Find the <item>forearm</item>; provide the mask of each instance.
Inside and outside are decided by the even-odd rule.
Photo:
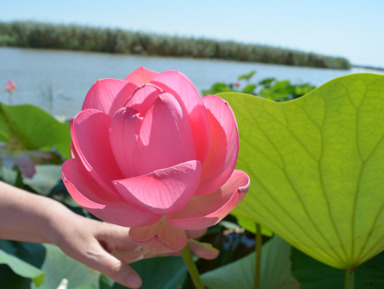
[[[46,197],[33,194],[9,185],[0,181],[0,239],[4,239],[31,242],[48,243],[55,243],[57,237],[55,227],[60,218],[64,219],[64,216],[77,216],[60,203]]]

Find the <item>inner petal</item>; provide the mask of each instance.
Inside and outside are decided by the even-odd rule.
[[[145,115],[147,111],[152,104],[159,95],[163,92],[162,89],[152,84],[144,84],[140,86],[132,93],[132,95],[127,101],[124,105],[124,106],[132,108],[136,110],[142,114],[143,115]]]
[[[183,108],[187,112],[195,143],[197,159],[203,163],[208,154],[210,129],[209,128],[206,110],[201,97],[198,91],[191,81],[183,74],[177,71],[165,71],[155,76],[150,82],[175,96]]]
[[[149,174],[115,181],[114,183],[122,198],[128,202],[138,207],[154,213],[163,215],[170,214],[179,210],[184,207],[195,193],[200,183],[201,166],[199,161],[189,161],[169,168],[155,171]]]
[[[150,82],[158,73],[154,71],[149,70],[143,67],[140,67],[128,75],[125,79],[125,81],[127,81],[133,83],[137,85],[141,85],[141,84]]]
[[[194,144],[192,132],[189,123],[187,115],[178,102],[170,93],[165,93],[158,96],[144,117],[140,130],[135,157],[135,166],[139,175],[146,174],[156,170],[169,167],[188,161],[196,159],[196,152]]]
[[[116,112],[111,121],[109,134],[112,150],[118,165],[125,178],[132,177],[137,175],[134,164],[134,154],[138,137],[138,133],[143,119],[134,109],[130,108],[123,107]]]

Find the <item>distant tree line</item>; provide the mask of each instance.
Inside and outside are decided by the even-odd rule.
[[[183,57],[206,58],[265,63],[288,65],[341,69],[350,69],[350,64],[347,59],[340,57],[334,57],[305,52],[262,45],[249,44],[200,38],[193,38],[170,36],[106,28],[95,28],[76,25],[62,25],[32,22],[0,22],[0,46],[24,47],[90,51],[114,53],[123,53],[141,55],[149,55]]]

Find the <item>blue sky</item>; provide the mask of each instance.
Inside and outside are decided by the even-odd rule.
[[[355,64],[359,64],[384,67],[384,0],[325,0],[321,1],[299,0],[239,0],[235,1],[201,0],[188,1],[162,0],[76,0],[59,1],[33,0],[2,0],[0,6],[0,21],[31,20],[46,22],[80,24],[101,27],[113,27],[172,35],[201,37],[261,44],[290,48],[336,56],[344,56]]]

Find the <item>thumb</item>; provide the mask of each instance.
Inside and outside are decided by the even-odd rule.
[[[99,245],[95,252],[88,251],[86,255],[86,260],[79,260],[86,265],[106,275],[111,278],[115,281],[121,284],[130,288],[138,288],[142,285],[142,281],[140,277],[131,267],[107,252],[102,246],[98,244]]]

